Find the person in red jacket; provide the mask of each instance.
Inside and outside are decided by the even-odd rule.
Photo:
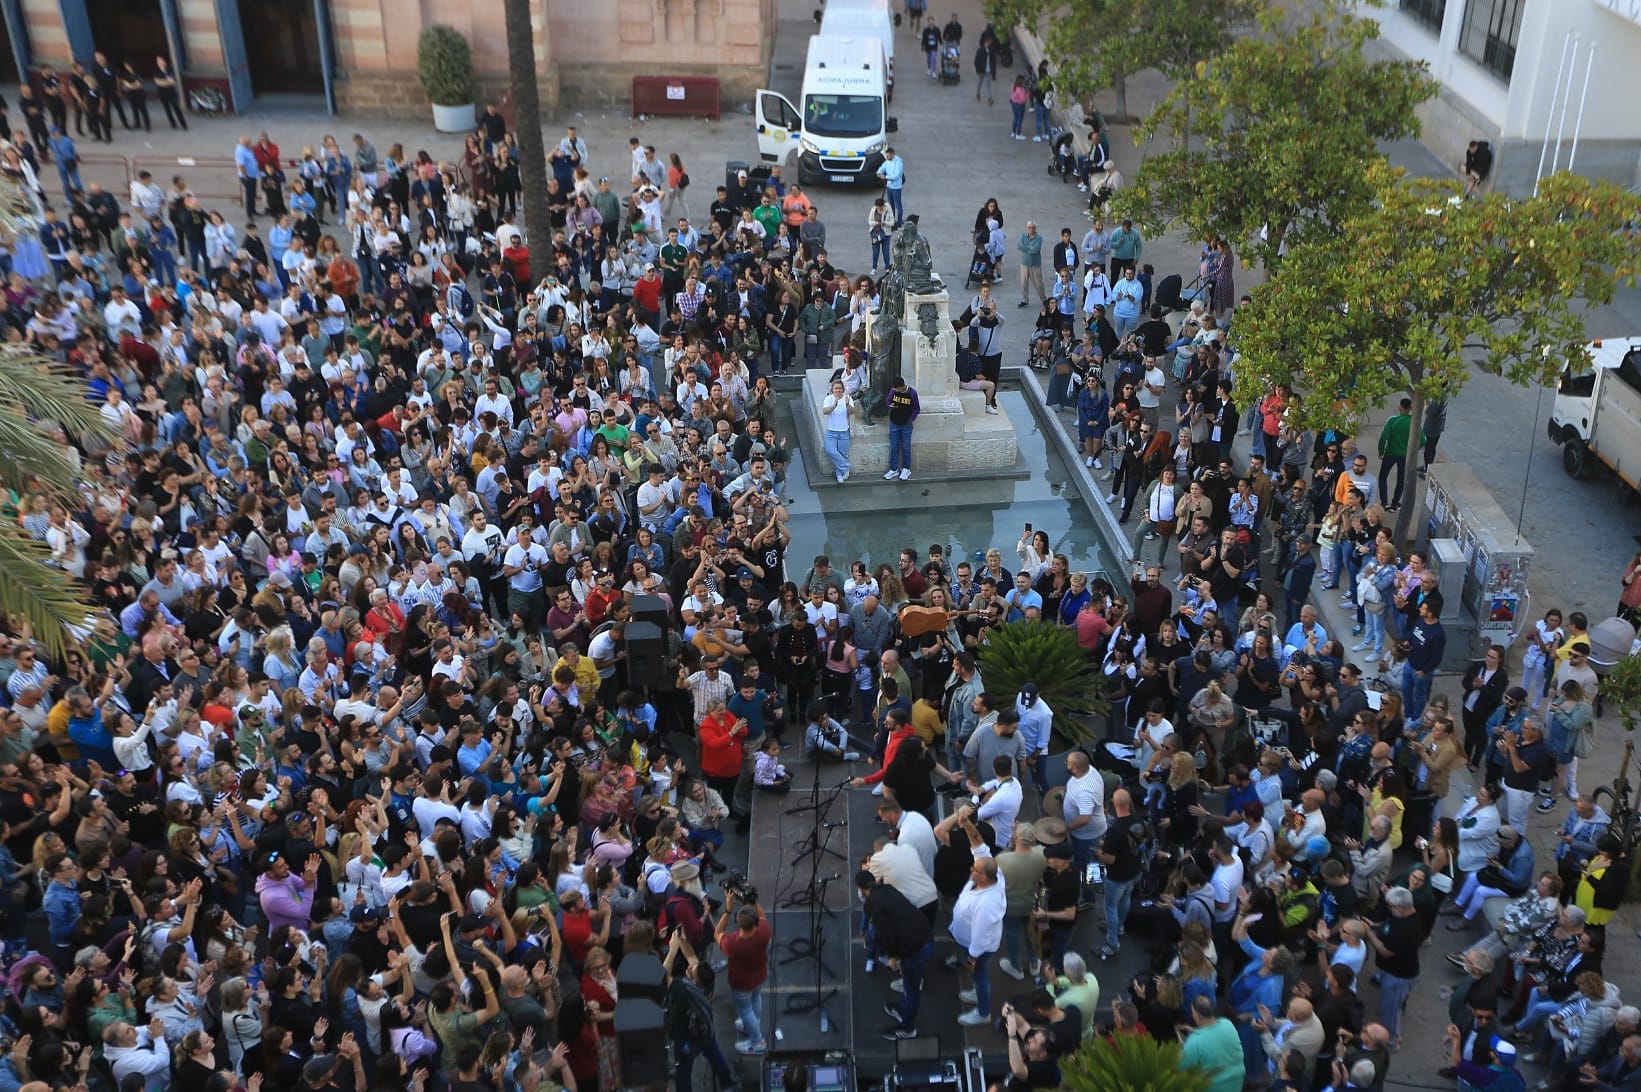
[[[850,783],[854,787],[861,787],[880,783],[902,743],[915,734],[907,714],[901,710],[895,709],[884,713],[885,722],[892,725],[885,744],[883,762],[879,769],[866,776],[853,778]]]
[[[631,295],[632,301],[639,311],[639,317],[658,330],[661,316],[660,309],[662,279],[653,264],[647,266],[642,277],[634,284]]]
[[[728,712],[722,699],[714,698],[698,728],[701,770],[709,785],[721,793],[727,799],[732,795],[743,764],[743,741],[747,724]]]

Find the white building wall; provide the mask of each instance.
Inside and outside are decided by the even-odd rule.
[[[1583,173],[1633,184],[1641,147],[1641,51],[1641,0],[1529,0],[1524,9],[1513,70],[1508,83],[1459,52],[1459,38],[1468,0],[1448,0],[1440,39],[1426,24],[1399,10],[1396,0],[1388,0],[1384,7],[1363,9],[1380,22],[1384,43],[1402,55],[1426,62],[1443,89],[1440,99],[1423,110],[1424,139],[1444,161],[1457,162],[1470,138],[1492,140],[1499,158],[1497,183],[1517,191],[1530,187],[1544,139],[1560,118],[1559,104],[1552,120],[1552,100],[1557,99],[1557,74],[1570,33],[1577,35],[1576,50],[1569,51],[1572,102],[1561,135],[1563,165],[1568,161],[1587,68],[1590,82],[1579,129],[1578,168]]]

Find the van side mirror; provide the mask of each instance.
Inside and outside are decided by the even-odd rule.
[[[894,116],[889,116],[886,120],[886,132],[891,133],[898,133],[898,119]]]
[[[822,22],[823,17],[823,13],[822,9],[818,8],[813,11],[812,16],[814,22],[818,25]]]

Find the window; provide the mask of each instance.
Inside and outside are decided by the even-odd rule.
[[[883,102],[880,96],[812,94],[805,99],[806,122],[805,129],[815,135],[842,138],[865,138],[880,134],[883,130]]]
[[[1443,23],[1448,0],[1399,0],[1399,6],[1401,10],[1439,36]]]
[[[1464,19],[1460,32],[1459,51],[1508,83],[1512,72],[1523,13],[1527,0],[1467,0]]]

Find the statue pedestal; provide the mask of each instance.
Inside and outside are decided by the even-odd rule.
[[[966,477],[990,473],[1013,476],[1020,454],[1013,427],[1006,413],[986,414],[984,393],[960,390],[954,366],[959,336],[951,326],[949,291],[931,294],[907,294],[901,341],[901,371],[919,395],[920,413],[913,426],[912,469],[915,478],[959,474]],[[830,367],[805,372],[801,413],[806,414],[817,442],[808,446],[810,483],[817,488],[832,485],[832,468],[817,440],[825,433],[820,410],[834,369]],[[858,417],[853,425],[850,456],[852,484],[862,478],[880,477],[889,467],[888,418],[880,416],[870,428]],[[933,339],[924,335],[926,325],[936,331]]]

